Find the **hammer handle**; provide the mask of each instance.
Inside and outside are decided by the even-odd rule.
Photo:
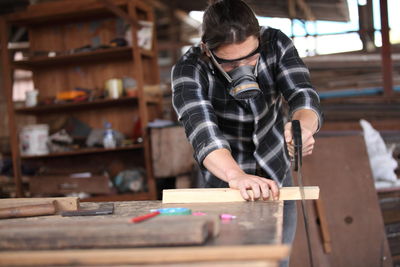
[[[27,217],[45,215],[51,215],[56,213],[56,209],[54,201],[53,202],[45,204],[29,205],[17,207],[6,208],[0,209],[0,219],[11,218]]]

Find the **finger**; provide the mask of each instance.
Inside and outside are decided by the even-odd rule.
[[[268,180],[268,183],[272,193],[273,199],[274,200],[278,200],[279,198],[279,189],[275,181],[272,180]]]
[[[288,146],[287,148],[289,152],[294,152],[294,146]]]
[[[251,183],[251,188],[253,192],[253,195],[254,199],[259,199],[261,195],[260,189],[260,185],[258,183],[254,182]]]
[[[313,150],[314,146],[307,146],[309,147],[305,147],[302,151],[303,154],[305,154]]]
[[[288,144],[289,143],[292,141],[292,126],[291,122],[289,122],[285,124],[284,131],[285,140]]]
[[[245,200],[249,200],[250,198],[250,197],[247,192],[247,190],[245,186],[240,186],[239,188],[241,195]]]
[[[312,154],[313,150],[310,150],[303,153],[304,156],[308,156]]]
[[[292,158],[294,154],[294,148],[288,148],[288,149],[289,154]]]
[[[269,184],[262,180],[267,180],[264,178],[260,178],[260,186],[263,198],[265,200],[269,199],[270,195]]]
[[[309,146],[313,146],[315,143],[315,139],[312,137],[308,138],[305,142],[304,140],[303,145],[305,147]]]

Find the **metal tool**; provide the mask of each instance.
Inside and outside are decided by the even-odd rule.
[[[307,213],[305,197],[301,170],[302,162],[302,137],[300,121],[296,120],[292,120],[292,128],[294,144],[294,160],[295,162],[294,171],[297,172],[297,179],[300,190],[301,196],[301,202],[303,214],[305,228],[307,240],[308,250],[310,262],[310,266],[312,267],[314,266],[313,262],[313,258],[311,245],[309,225],[308,213]]]
[[[64,217],[69,216],[89,216],[104,215],[113,214],[114,212],[114,204],[112,203],[105,203],[98,206],[100,207],[96,209],[86,210],[66,211],[65,211],[60,214]]]

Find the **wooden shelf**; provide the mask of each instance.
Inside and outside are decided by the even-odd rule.
[[[91,101],[83,102],[71,102],[59,104],[52,104],[32,107],[28,107],[16,108],[14,112],[20,113],[31,114],[47,112],[53,111],[72,110],[86,109],[91,108],[106,107],[118,105],[122,104],[137,103],[138,100],[137,97],[124,97],[116,99],[103,99]]]
[[[92,63],[109,60],[132,60],[132,47],[118,47],[116,48],[110,48],[104,49],[88,52],[84,52],[66,55],[61,55],[53,57],[37,57],[30,59],[26,60],[14,61],[12,64],[13,68],[20,69],[30,69],[40,67],[53,67],[56,65],[64,65],[73,64]],[[144,50],[146,54],[151,54]]]
[[[153,51],[144,49],[140,49],[140,51],[141,55],[147,57],[151,58],[155,56],[155,53]]]
[[[132,60],[132,47],[118,47],[114,48],[108,48],[87,52],[83,52],[72,54],[55,56],[53,57],[40,56],[25,60],[13,61],[12,66],[16,69],[31,69],[39,67],[54,67],[54,65],[60,65],[97,63],[102,61],[113,60],[111,61],[120,60]],[[155,56],[155,54],[152,50],[140,49],[140,52],[142,56],[151,58]]]
[[[138,193],[128,193],[122,194],[104,195],[94,196],[86,198],[80,200],[80,202],[101,202],[122,201],[127,201],[144,200],[148,200],[152,199],[149,193],[147,192],[142,192]]]
[[[21,158],[24,159],[40,159],[58,157],[62,157],[73,156],[89,154],[106,153],[110,152],[125,151],[141,149],[143,149],[143,144],[134,144],[134,145],[122,147],[118,147],[113,149],[97,148],[88,148],[76,150],[65,152],[55,153],[51,153],[44,155],[22,155]]]
[[[52,111],[78,110],[94,108],[98,108],[115,106],[123,104],[135,104],[139,101],[137,97],[123,97],[116,99],[103,99],[91,101],[83,102],[71,102],[59,104],[51,104],[32,107],[23,107],[15,108],[15,112],[21,114],[35,114],[46,113]],[[159,104],[159,98],[150,96],[146,96],[146,102],[149,104]]]
[[[28,25],[50,23],[58,23],[82,20],[92,19],[104,16],[108,16],[112,15],[111,11],[106,8],[100,1],[94,0],[89,0],[85,1],[58,1],[50,3],[41,3],[29,6],[26,10],[18,12],[13,14],[7,15],[7,19],[12,23],[22,25]],[[126,10],[128,2],[127,0],[113,0],[113,4],[114,4]]]

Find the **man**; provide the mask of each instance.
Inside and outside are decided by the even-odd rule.
[[[288,103],[290,120],[299,120],[302,128],[303,148],[303,155],[311,155],[314,145],[313,134],[317,133],[322,121],[318,95],[310,83],[309,72],[300,58],[291,40],[278,30],[270,28],[261,28],[252,10],[242,0],[226,0],[212,2],[204,13],[202,43],[198,46],[194,46],[177,62],[172,71],[173,103],[179,119],[184,125],[187,136],[195,151],[195,157],[201,168],[205,181],[206,187],[228,187],[238,189],[244,199],[250,199],[246,189],[252,189],[255,198],[278,198],[279,186],[287,186],[292,184],[292,178],[290,174],[290,156],[293,156],[293,145],[290,121],[285,124],[282,105],[284,100]],[[295,204],[285,202],[285,209],[290,210],[284,217],[295,224]],[[295,233],[292,232],[284,242],[291,242]],[[272,196],[268,195],[271,189]]]

